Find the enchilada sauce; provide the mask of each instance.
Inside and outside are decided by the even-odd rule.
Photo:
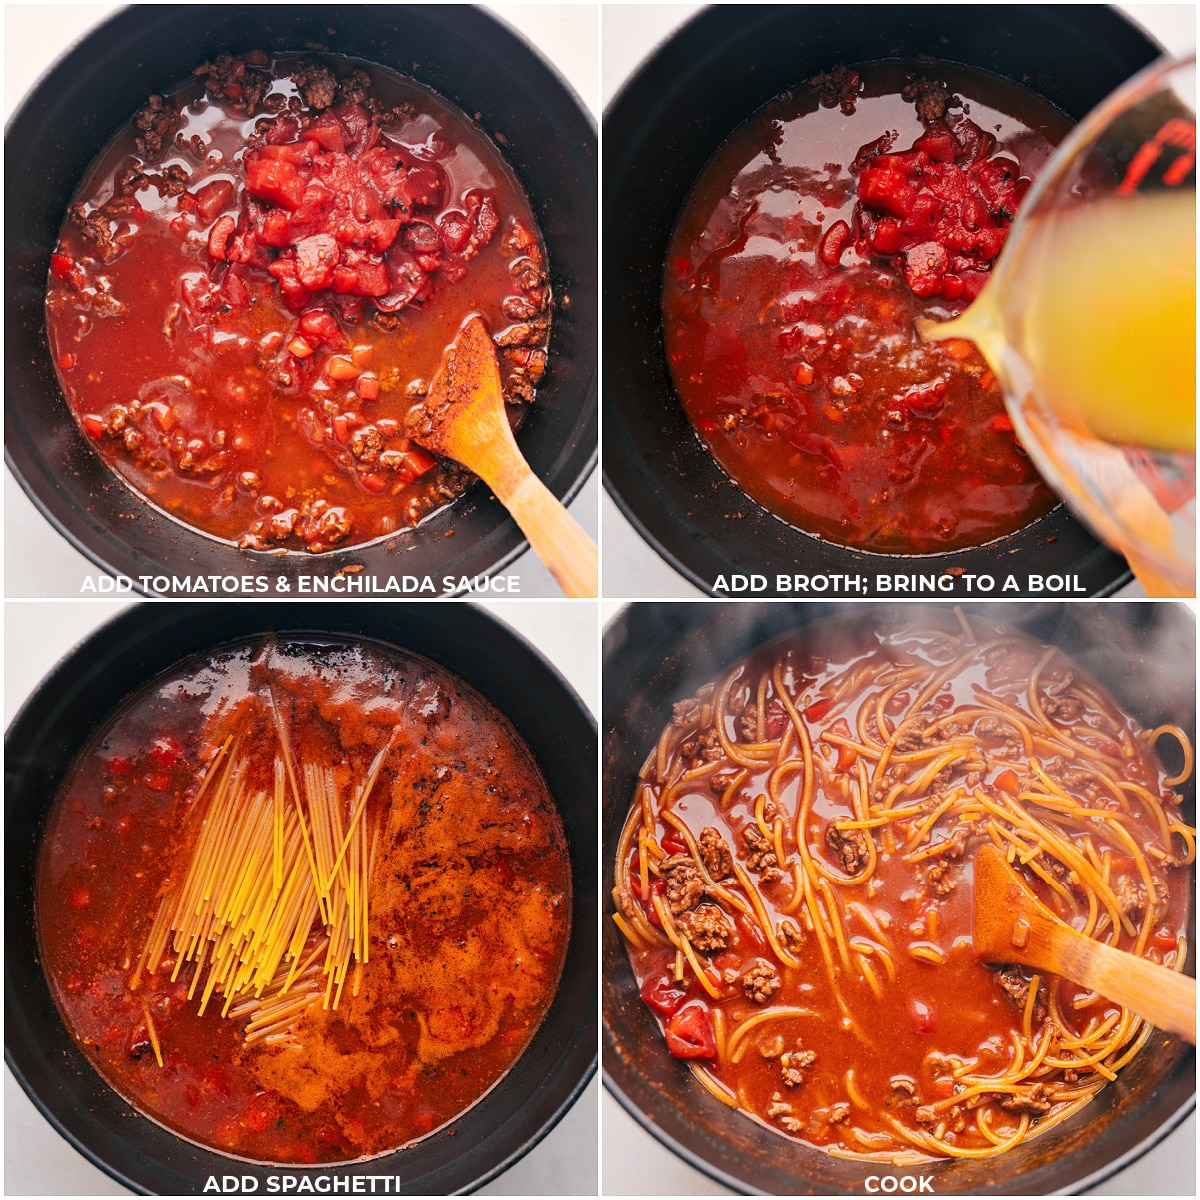
[[[152,97],[101,156],[81,186],[60,231],[48,281],[47,331],[60,382],[79,426],[108,465],[137,492],[180,521],[245,548],[316,551],[366,542],[411,526],[461,493],[474,476],[412,444],[405,435],[408,411],[420,404],[444,352],[469,314],[481,314],[497,343],[510,419],[517,425],[546,367],[551,302],[544,251],[528,200],[495,145],[469,118],[420,85],[377,68],[250,55],[220,58],[196,71],[202,78],[167,97]]]
[[[886,553],[930,553],[981,544],[1024,527],[1057,503],[1017,443],[994,375],[969,341],[923,345],[912,326],[918,315],[944,319],[960,314],[985,283],[1024,193],[1070,124],[1061,112],[1009,82],[968,69],[888,63],[827,72],[801,91],[778,98],[734,132],[707,166],[683,209],[671,245],[664,282],[664,332],[670,370],[685,410],[707,449],[750,497],[800,529],[839,543]]]
[[[73,768],[46,825],[39,869],[36,921],[45,969],[68,1029],[103,1078],[140,1111],[196,1142],[249,1159],[282,1163],[336,1162],[386,1151],[420,1138],[468,1108],[502,1076],[527,1045],[554,997],[569,934],[570,873],[561,822],[538,769],[508,722],[474,691],[425,661],[370,650],[279,646],[264,660],[260,647],[194,662],[149,687],[98,733]],[[381,831],[369,892],[369,954],[357,992],[348,981],[334,1010],[310,1004],[282,1040],[246,1044],[247,1019],[222,1016],[220,994],[199,1014],[199,994],[187,999],[195,967],[186,962],[173,982],[174,954],[131,987],[161,896],[188,864],[196,833],[193,811],[201,778],[225,734],[238,729],[252,784],[269,789],[275,748],[268,678],[297,762],[329,763],[342,782],[365,777],[376,754],[400,728],[371,795],[365,818]]]

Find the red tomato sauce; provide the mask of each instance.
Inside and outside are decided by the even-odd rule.
[[[933,553],[982,544],[1025,527],[1057,503],[1016,441],[995,376],[970,342],[921,343],[912,325],[918,315],[946,319],[962,312],[985,282],[1022,195],[1071,123],[1059,110],[1005,80],[965,68],[937,67],[941,88],[913,82],[931,69],[903,63],[876,63],[824,76],[821,100],[808,89],[780,97],[734,132],[709,163],[680,214],[666,268],[663,305],[666,352],[677,391],[694,428],[717,461],[752,499],[802,530],[842,544],[883,553]]]
[[[243,58],[224,56],[196,71],[204,80],[150,100],[97,160],[69,208],[51,264],[46,311],[51,353],[75,418],[102,458],[136,492],[183,523],[249,549],[321,550],[372,541],[413,525],[460,494],[474,476],[427,453],[407,438],[409,411],[419,406],[444,352],[468,315],[481,313],[498,346],[510,419],[518,425],[546,367],[551,301],[544,250],[528,200],[494,144],[471,120],[422,86],[381,69],[330,59],[328,65],[251,53]]]
[[[1043,903],[1074,928],[1176,969],[1193,889],[1189,827],[1181,825],[1180,797],[1137,725],[1075,664],[1022,635],[972,616],[971,634],[904,621],[878,628],[854,619],[823,622],[756,651],[679,703],[643,773],[617,854],[614,894],[620,918],[634,926],[628,952],[639,990],[673,1055],[708,1074],[736,1109],[783,1135],[843,1154],[887,1157],[915,1149],[934,1156],[995,1152],[979,1121],[1007,1139],[1022,1120],[1030,1133],[1088,1100],[1109,1079],[1093,1064],[1123,1062],[1139,1028],[1135,1017],[1104,1047],[1120,1007],[1063,978],[1023,967],[981,962],[973,943],[973,865],[978,847],[1029,834],[1035,820],[1056,834],[1052,847],[1013,861]],[[1121,928],[1098,933],[1084,886],[1065,866],[1078,852],[1100,863]],[[1144,792],[1144,801],[1127,808],[1102,781],[1109,776]],[[1032,754],[1002,710],[1038,731]],[[891,764],[878,776],[882,743],[891,743]],[[796,725],[804,726],[812,753],[802,752]],[[1038,1041],[1052,1053],[1036,1062],[1031,1047]],[[688,939],[690,959],[667,938]],[[1147,884],[1129,847],[1146,863]]]
[[[470,688],[423,660],[361,647],[279,645],[264,659],[261,645],[191,661],[150,685],[100,730],[72,768],[46,823],[39,865],[36,917],[44,967],[65,1022],[80,1048],[107,1082],[141,1112],[200,1144],[256,1161],[286,1163],[343,1162],[400,1147],[445,1124],[479,1099],[509,1068],[530,1041],[555,995],[569,934],[570,870],[561,822],[538,768],[507,720]],[[359,780],[398,726],[398,738],[372,792],[366,818],[381,831],[369,893],[369,954],[357,992],[347,983],[334,1010],[313,1004],[295,1021],[294,1044],[247,1043],[247,1018],[222,1017],[219,995],[201,1016],[198,996],[187,999],[195,968],[186,962],[173,982],[174,954],[132,986],[160,899],[189,862],[195,834],[192,814],[201,780],[227,730],[240,728],[251,777],[268,787],[275,748],[267,675],[298,763],[317,761]],[[156,1061],[150,1021],[164,1061]]]

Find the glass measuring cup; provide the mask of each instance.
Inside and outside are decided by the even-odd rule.
[[[1149,595],[1195,595],[1196,526],[1195,521],[1195,59],[1152,64],[1093,110],[1063,143],[1026,199],[987,287],[964,314],[946,323],[918,319],[918,331],[925,340],[970,339],[980,348],[1001,381],[1015,430],[1043,476],[1104,541],[1124,554]]]

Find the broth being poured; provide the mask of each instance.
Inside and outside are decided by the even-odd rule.
[[[966,312],[949,322],[920,317],[916,325],[927,342],[966,338],[978,346],[1002,381],[1012,420],[1044,475],[1110,545],[1124,553],[1150,595],[1195,595],[1195,79],[1194,62],[1158,65],[1128,83],[1091,114],[1051,163],[987,287]]]
[[[919,315],[944,319],[961,313],[985,283],[1023,196],[1070,124],[1062,112],[1009,81],[964,68],[903,63],[875,63],[825,72],[806,89],[778,98],[733,133],[704,170],[681,213],[669,251],[663,297],[665,345],[675,386],[691,422],[714,457],[750,497],[798,528],[842,544],[885,553],[930,553],[983,544],[1028,525],[1057,503],[1016,440],[994,372],[968,341],[924,346],[912,327]]]

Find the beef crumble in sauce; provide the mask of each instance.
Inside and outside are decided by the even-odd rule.
[[[931,553],[978,545],[1020,529],[1048,512],[1056,502],[1017,442],[995,376],[970,341],[922,344],[913,327],[914,317],[946,319],[960,314],[986,283],[1025,191],[1071,124],[1065,115],[1012,82],[964,68],[895,62],[832,68],[772,102],[733,133],[705,168],[683,209],[668,254],[663,303],[665,344],[675,386],[691,422],[711,454],[749,496],[796,527],[844,545],[885,553]]]
[[[464,114],[411,80],[342,59],[271,58],[254,52],[201,65],[194,80],[168,96],[152,96],[94,164],[69,208],[51,260],[46,309],[50,350],[75,419],[107,464],[134,490],[185,524],[247,549],[316,551],[368,542],[414,525],[461,494],[475,477],[458,465],[427,453],[405,437],[407,413],[422,402],[444,352],[468,315],[482,314],[497,346],[510,421],[518,426],[547,367],[551,298],[545,251],[528,200],[495,146]]]

